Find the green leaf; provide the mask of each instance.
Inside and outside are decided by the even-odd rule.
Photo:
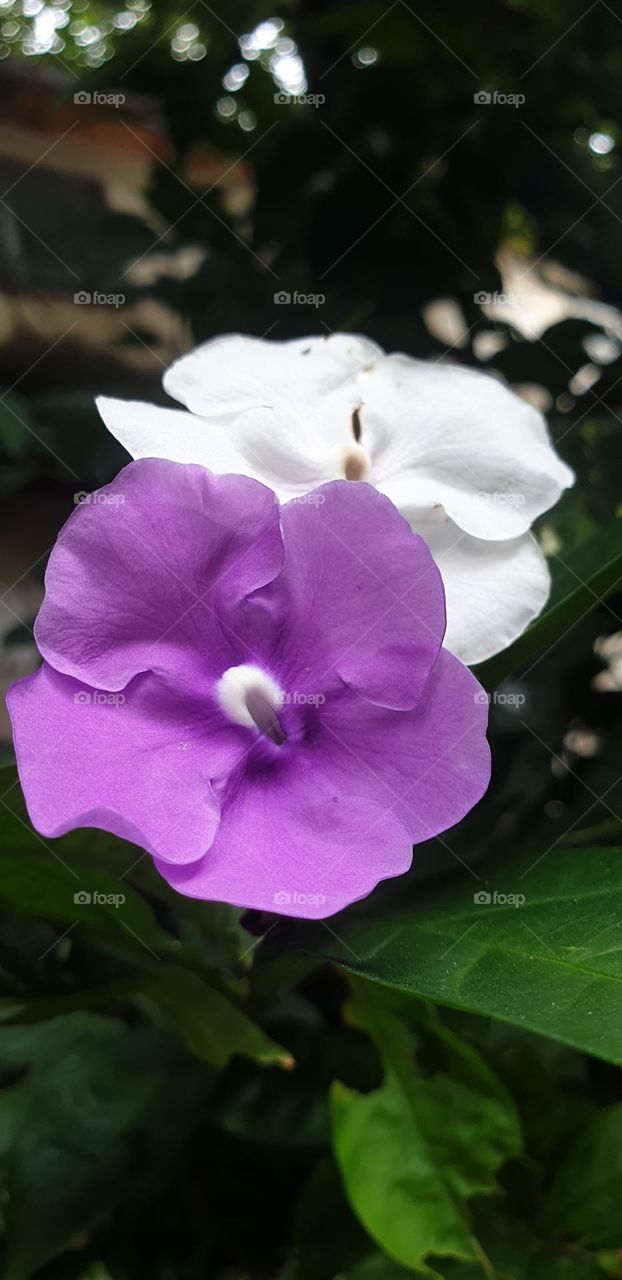
[[[513,1023],[615,1063],[622,1063],[622,928],[619,906],[622,883],[622,850],[588,848],[522,853],[479,868],[477,876],[460,873],[426,891],[419,885],[416,900],[406,900],[375,918],[366,904],[331,921],[332,940],[320,926],[294,926],[284,935],[287,942],[326,958],[375,981],[446,1005]],[[480,893],[489,900],[477,902]]]
[[[157,947],[161,938],[149,905],[124,881],[120,881],[95,866],[79,875],[62,860],[62,854],[45,853],[13,854],[3,850],[0,854],[0,903],[18,914],[43,918],[71,927],[79,924],[97,932],[107,933],[120,931],[148,947]]]
[[[463,1056],[457,1038],[440,1032],[439,1040],[446,1053],[448,1069],[426,1077],[416,1064],[412,1033],[406,1022],[371,983],[355,984],[355,1009],[374,1039],[383,1061],[385,1079],[379,1089],[363,1095],[337,1082],[332,1089],[332,1121],[334,1150],[350,1203],[371,1237],[396,1261],[413,1270],[430,1274],[427,1260],[432,1256],[471,1261],[481,1256],[467,1213],[467,1200],[496,1190],[494,1174],[503,1161],[520,1151],[520,1132],[511,1101],[475,1052],[465,1048]]]
[[[18,395],[5,393],[0,399],[0,451],[13,461],[23,461],[29,454],[42,452],[42,446],[32,422],[26,401]]]
[[[14,766],[0,768],[0,900],[14,911],[72,927],[79,923],[99,933],[116,933],[126,947],[141,953],[146,961],[165,957],[177,960],[180,950],[197,969],[216,972],[234,987],[234,971],[249,948],[248,936],[239,925],[239,912],[226,904],[195,901],[176,893],[157,872],[152,859],[138,847],[97,829],[78,829],[57,840],[40,837],[30,823]],[[157,927],[149,902],[155,899],[165,904],[164,918],[172,927],[173,939]],[[91,902],[74,902],[74,895],[82,891],[91,895]],[[125,902],[103,901],[101,896],[117,899],[121,893]]]
[[[537,1241],[524,1240],[513,1247],[491,1245],[486,1254],[492,1265],[485,1269],[480,1265],[451,1264],[443,1269],[443,1280],[604,1280],[603,1273],[594,1258],[587,1256],[552,1256],[550,1245],[545,1244],[540,1253]],[[614,1274],[618,1280],[620,1274],[617,1270]]]
[[[620,1202],[622,1195],[622,1102],[603,1110],[582,1130],[566,1157],[559,1166],[547,1200],[543,1218],[545,1228],[571,1237],[589,1245],[606,1248],[620,1248]]]
[[[34,478],[34,468],[26,464],[21,465],[13,465],[9,466],[5,465],[0,469],[0,494],[6,495],[27,485]]]
[[[86,1009],[92,1011],[117,1009],[136,999],[154,1001],[169,1025],[177,1031],[189,1050],[199,1058],[215,1066],[225,1067],[236,1053],[249,1058],[263,1066],[294,1067],[292,1055],[272,1039],[244,1011],[190,970],[162,965],[149,976],[139,969],[128,977],[92,988],[80,989],[65,995],[30,999],[17,994],[0,1000],[0,1020],[31,1024]]]
[[[245,1056],[264,1066],[274,1065],[289,1068],[294,1067],[294,1060],[288,1051],[269,1037],[248,1015],[219,992],[206,984],[198,975],[186,970],[169,968],[157,971],[152,977],[141,983],[141,991],[156,1003],[196,1056],[218,1067],[223,1067],[237,1054]]]
[[[412,1273],[380,1253],[375,1253],[363,1259],[357,1263],[344,1274],[343,1280],[406,1280]]]
[[[555,581],[548,606],[536,621],[506,650],[475,669],[477,675],[486,688],[492,688],[510,674],[526,666],[553,649],[558,641],[579,621],[610,595],[622,581],[622,519],[617,519],[607,528],[592,538],[582,551],[574,556],[572,566],[567,566],[558,560],[553,565]]]
[[[181,1050],[177,1040],[154,1028],[140,1028],[79,1013],[35,1027],[0,1028],[0,1068],[17,1082],[0,1093],[0,1179],[6,1204],[6,1280],[27,1280],[43,1263],[71,1246],[77,1236],[90,1231],[114,1206],[143,1195],[175,1176],[174,1159],[196,1124],[196,1113],[211,1084],[211,1078]]]
[[[259,1072],[241,1058],[233,1064],[222,1081],[213,1107],[213,1122],[223,1132],[249,1144],[281,1149],[280,1162],[285,1164],[294,1148],[325,1151],[330,1142],[328,1094],[330,1086],[337,1077],[362,1090],[373,1086],[377,1078],[377,1054],[371,1041],[332,1019],[328,1023],[322,1009],[302,995],[293,994],[269,1011],[269,1030],[292,1052],[297,1068],[289,1073],[269,1067]]]
[[[601,1257],[596,1261],[593,1257],[571,1254],[555,1257],[546,1245],[540,1254],[538,1241],[524,1239],[513,1247],[485,1244],[485,1256],[492,1264],[454,1262],[442,1265],[442,1280],[604,1280],[605,1273],[619,1280],[620,1272],[615,1259],[607,1272]],[[369,1256],[349,1269],[340,1280],[405,1280],[413,1274],[379,1253]]]
[[[298,1203],[294,1228],[294,1238],[299,1260],[300,1280],[334,1280],[335,1276],[347,1271],[351,1265],[369,1254],[371,1242],[353,1213],[345,1197],[338,1171],[332,1159],[323,1157],[315,1166]]]
[[[75,831],[59,839],[46,839],[34,831],[28,817],[14,767],[0,768],[0,903],[18,914],[49,920],[71,928],[81,924],[90,931],[121,934],[126,942],[158,958],[163,936],[145,899],[128,883],[125,874],[141,856],[137,848],[104,833],[90,829]],[[111,873],[101,866],[102,854],[112,848],[117,851],[120,874]]]

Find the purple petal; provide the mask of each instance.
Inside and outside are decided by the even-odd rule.
[[[330,753],[317,759],[300,759],[287,768],[258,774],[244,782],[224,812],[217,838],[204,858],[184,868],[157,861],[158,870],[176,890],[189,896],[224,901],[237,905],[306,918],[325,918],[372,891],[380,878],[398,875],[408,869],[412,859],[412,843],[404,821],[367,796],[365,778],[349,779],[346,787],[332,778]]]
[[[416,706],[441,646],[445,625],[444,595],[441,577],[424,540],[414,533],[392,504],[369,485],[336,480],[281,508],[286,557],[281,575],[254,598],[273,610],[278,626],[277,656],[281,664],[280,673],[287,687],[321,692],[348,684],[375,703],[398,710]]]
[[[207,709],[174,692],[159,676],[139,676],[122,694],[92,689],[43,665],[42,669],[12,686],[7,700],[12,720],[20,778],[33,824],[44,836],[59,836],[76,827],[97,827],[136,843],[158,857],[183,862],[201,857],[211,844],[218,826],[220,805],[210,783],[227,776],[244,751],[243,733],[235,726],[224,725]]]
[[[183,465],[155,459],[145,459],[128,465],[112,483],[80,505],[67,522],[51,555],[46,577],[46,596],[36,624],[36,638],[42,654],[55,669],[102,689],[121,690],[136,674],[149,670],[171,672],[188,687],[250,657],[237,625],[244,598],[278,574],[283,554],[278,505],[271,490],[243,476],[215,476],[198,465]]]
[[[331,768],[335,777],[346,779],[360,769],[370,795],[402,818],[409,827],[413,843],[420,843],[452,827],[463,818],[484,794],[490,779],[490,749],[485,735],[488,715],[488,697],[470,671],[444,649],[434,668],[420,704],[414,713],[393,714],[369,707],[365,711],[348,699],[331,700],[322,710],[321,724],[331,750]]]
[[[366,485],[334,482],[283,509],[282,530],[273,493],[242,476],[213,476],[200,467],[147,459],[133,464],[68,522],[52,557],[38,629],[40,647],[51,665],[13,687],[9,696],[20,774],[33,823],[45,835],[59,835],[77,826],[97,826],[134,841],[156,856],[161,873],[184,894],[319,919],[368,894],[378,881],[407,870],[415,844],[455,824],[480,797],[489,779],[485,696],[471,674],[446,652],[438,656],[444,625],[443,583],[428,550],[387,499]],[[263,736],[249,706],[237,720],[221,691],[224,672],[252,663],[280,699],[281,741]]]
[[[428,682],[421,704],[413,714],[378,707],[350,692],[328,698],[311,739],[288,758],[282,769],[251,772],[224,809],[218,834],[206,856],[187,867],[173,868],[159,863],[159,870],[178,891],[194,897],[209,898],[305,918],[325,918],[369,893],[380,880],[404,873],[412,863],[412,845],[426,840],[454,825],[474,806],[486,789],[490,774],[490,751],[486,740],[487,700],[477,681],[453,656],[443,651]]]

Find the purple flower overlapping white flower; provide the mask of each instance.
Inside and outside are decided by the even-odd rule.
[[[574,477],[552,448],[543,417],[492,376],[446,363],[431,364],[403,355],[387,355],[374,343],[361,337],[340,334],[281,342],[231,335],[212,340],[177,361],[164,376],[164,389],[185,406],[185,411],[104,398],[98,402],[104,422],[134,458],[153,457],[201,464],[218,473],[237,472],[269,484],[284,502],[334,478],[366,480],[394,502],[416,532],[424,535],[440,568],[447,597],[447,647],[469,664],[480,662],[509,645],[542,610],[550,587],[547,564],[530,530],[535,519],[554,504]]]
[[[214,475],[201,466],[150,459],[132,463],[102,492],[110,501],[79,505],[62,531],[50,560],[36,636],[45,663],[39,672],[15,684],[8,695],[21,780],[33,825],[45,836],[58,836],[76,827],[98,827],[135,842],[152,854],[162,875],[182,894],[307,917],[325,917],[368,893],[379,880],[408,870],[414,845],[454,825],[477,802],[488,784],[487,700],[475,678],[442,644],[445,617],[442,581],[428,549],[387,498],[365,483],[332,482],[281,507],[270,490],[244,475]]]

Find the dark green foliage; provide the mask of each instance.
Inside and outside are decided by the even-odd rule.
[[[445,5],[307,2],[174,5],[162,0],[127,32],[108,31],[106,62],[90,68],[78,28],[62,28],[66,73],[55,102],[69,112],[79,89],[144,94],[168,158],[149,177],[150,218],[109,208],[97,183],[2,159],[0,238],[9,316],[28,298],[39,320],[49,302],[64,316],[77,290],[124,293],[117,326],[93,342],[79,305],[44,338],[17,319],[0,349],[0,491],[4,545],[28,544],[0,594],[32,563],[40,577],[47,550],[78,492],[106,482],[127,459],[103,429],[92,403],[97,392],[164,401],[160,365],[184,345],[230,329],[279,338],[343,329],[362,331],[390,348],[437,359],[445,353],[546,393],[552,434],[578,482],[538,529],[550,553],[553,587],[548,607],[523,637],[477,672],[491,694],[492,785],[484,802],[456,830],[418,850],[412,872],[326,924],[294,925],[176,897],[135,848],[93,830],[44,841],[31,831],[12,767],[0,771],[0,1219],[3,1274],[10,1280],[401,1280],[414,1274],[457,1280],[622,1280],[622,1110],[622,694],[598,688],[608,639],[622,631],[622,354],[612,334],[622,317],[587,308],[584,287],[555,267],[582,274],[595,298],[615,309],[622,301],[620,142],[622,66],[620,13],[604,0],[450,0]],[[230,117],[218,112],[223,76],[242,59],[237,38],[276,15],[304,58],[310,94],[324,94],[324,104],[278,104],[267,55],[252,62]],[[530,336],[480,310],[475,295],[501,291],[499,247],[533,262],[535,279],[562,284],[566,310]],[[14,50],[3,85],[60,63],[18,54],[33,18],[2,8],[0,39]],[[196,24],[205,55],[195,62],[171,58],[171,39],[183,23]],[[462,309],[457,335],[431,325],[427,304],[444,297]],[[89,26],[115,15],[117,6],[88,2],[71,16]],[[279,290],[326,295],[318,306],[274,304]],[[124,276],[132,258],[149,264],[152,250],[161,265],[149,280]],[[166,268],[187,249],[198,250],[194,272],[177,277]],[[189,180],[189,157],[208,156],[215,176]],[[228,203],[223,170],[246,191],[246,208]],[[475,94],[525,95],[521,106],[477,103]],[[589,362],[601,375],[589,390],[571,380]],[[173,327],[154,337],[152,303]],[[136,128],[136,117],[113,107],[109,120]],[[588,140],[601,132],[613,145],[600,153]],[[13,645],[29,634],[16,617]]]

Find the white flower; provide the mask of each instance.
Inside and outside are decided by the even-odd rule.
[[[368,481],[389,497],[428,543],[444,577],[447,601],[447,647],[469,664],[478,663],[509,645],[542,609],[549,591],[549,574],[543,555],[529,530],[534,519],[553,505],[574,477],[552,448],[543,417],[493,377],[451,364],[430,364],[401,354],[387,355],[374,343],[361,337],[340,334],[278,343],[234,334],[212,340],[174,363],[163,378],[164,388],[191,412],[104,398],[97,403],[105,424],[134,458],[155,457],[201,464],[215,472],[240,472],[263,481],[285,501],[336,477]]]

